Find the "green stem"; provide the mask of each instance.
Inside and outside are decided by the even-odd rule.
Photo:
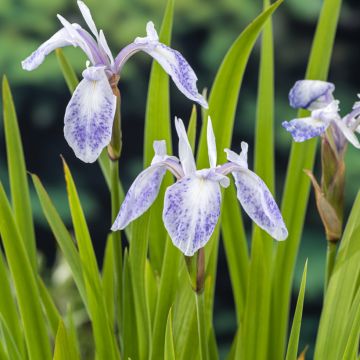
[[[200,349],[200,359],[203,360],[208,360],[209,358],[208,353],[207,338],[206,323],[205,304],[205,300],[204,291],[200,292],[202,293],[195,292],[196,302],[197,320],[198,330]]]
[[[324,295],[325,295],[327,288],[329,284],[332,273],[334,268],[336,255],[337,246],[337,242],[327,241],[327,247],[326,266],[325,282],[324,287]]]

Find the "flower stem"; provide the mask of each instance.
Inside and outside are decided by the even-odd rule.
[[[203,360],[208,360],[209,356],[208,355],[208,349],[207,336],[206,325],[205,302],[205,298],[204,291],[200,292],[195,292],[196,302],[197,320],[198,330],[200,349],[200,359]]]
[[[337,242],[327,241],[327,247],[326,266],[325,282],[324,289],[324,295],[325,295],[327,288],[329,284],[330,280],[333,270],[335,262],[337,246]]]

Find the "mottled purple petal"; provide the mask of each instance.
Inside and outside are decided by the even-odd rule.
[[[333,99],[332,93],[335,88],[334,84],[322,81],[316,80],[302,80],[296,82],[294,86],[289,93],[289,99],[290,105],[294,108],[302,108],[310,110],[313,110],[321,108],[329,104]]]
[[[141,172],[137,177],[129,189],[115,221],[111,229],[113,231],[124,229],[129,223],[140,216],[145,213],[155,200],[158,195],[161,183],[163,179],[166,169],[164,166],[158,163],[158,164],[153,165]]]
[[[73,40],[66,29],[63,28],[57,32],[22,62],[22,67],[24,70],[31,71],[37,68],[44,60],[46,56],[57,48],[68,46],[75,46]]]
[[[98,157],[104,147],[108,145],[111,139],[112,127],[116,105],[116,97],[114,96],[105,72],[103,68],[90,67],[83,72],[84,78],[77,87],[66,109],[65,118],[64,134],[67,141],[74,151],[76,156],[84,162],[94,162]]]
[[[300,118],[291,120],[290,122],[284,121],[281,125],[289,132],[290,132],[295,142],[302,142],[309,139],[323,134],[326,130],[329,124],[317,119],[313,119],[312,117],[307,117],[305,118]]]
[[[221,201],[221,193],[219,183],[216,181],[207,180],[199,176],[185,177],[168,188],[165,195],[163,214],[163,220],[166,228],[175,246],[179,248],[186,256],[192,256],[199,249],[205,246],[212,234],[219,218]]]
[[[158,37],[153,23],[149,22],[147,25],[147,37],[143,38],[136,38],[134,42],[137,46],[137,49],[146,52],[156,60],[170,76],[178,88],[185,96],[206,108],[209,107],[203,96],[199,93],[196,85],[197,79],[194,71],[182,55],[178,51],[174,50],[158,41]]]
[[[263,181],[252,171],[245,169],[233,172],[233,174],[237,190],[237,196],[244,210],[249,216],[258,226],[266,231],[276,240],[284,240],[288,237],[288,232],[284,223],[279,209],[271,193]]]

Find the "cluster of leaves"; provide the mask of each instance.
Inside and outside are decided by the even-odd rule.
[[[129,227],[126,234],[129,244],[122,252],[120,233],[114,233],[108,236],[102,270],[98,267],[87,223],[70,169],[64,161],[64,172],[75,241],[63,222],[39,178],[31,175],[44,214],[70,270],[84,307],[92,324],[92,335],[96,357],[100,359],[216,359],[218,355],[212,320],[219,240],[222,233],[233,291],[238,327],[228,359],[235,359],[297,359],[306,280],[306,264],[289,338],[287,334],[291,288],[297,252],[301,238],[310,185],[302,170],[313,168],[316,146],[316,140],[292,146],[282,205],[282,212],[290,234],[289,238],[274,249],[272,240],[255,226],[252,236],[250,254],[234,186],[225,192],[221,220],[206,248],[204,293],[199,295],[192,289],[184,257],[172,244],[161,222],[161,202],[165,187],[173,180],[169,176],[164,182],[160,196],[151,209]],[[0,278],[2,286],[0,301],[0,359],[80,359],[77,330],[70,307],[66,314],[62,315],[39,274],[28,180],[15,110],[8,83],[4,77],[2,87],[5,132],[11,202],[0,184],[0,232],[5,254],[0,256]],[[211,115],[219,150],[230,146],[239,92],[249,56],[257,38],[263,29],[256,125],[255,170],[274,191],[274,166],[273,112],[274,104],[273,44],[270,17],[283,0],[271,5],[265,0],[264,11],[236,39],[221,64],[210,92],[209,111],[202,114],[202,118]],[[315,352],[315,359],[358,359],[358,349],[360,322],[360,289],[358,280],[360,272],[360,195],[356,199],[340,246],[333,273],[326,292]],[[145,167],[152,158],[152,141],[164,138],[171,150],[169,79],[155,62],[151,72],[147,102],[144,154]],[[328,71],[341,0],[325,0],[319,20],[306,78],[325,79]],[[118,177],[118,164],[110,161],[104,152],[99,160],[112,200],[113,218],[124,195]],[[174,6],[174,0],[168,0],[160,36],[163,43],[170,43]],[[58,57],[69,89],[73,91],[77,82],[76,75],[62,53],[58,51]],[[206,167],[206,130],[202,128],[199,138],[197,161],[200,167]],[[190,142],[195,148],[197,114],[195,109],[191,114],[188,130]],[[220,160],[224,161],[224,154],[219,154]]]

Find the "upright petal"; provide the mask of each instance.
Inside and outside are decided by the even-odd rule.
[[[84,78],[77,87],[66,109],[65,118],[64,134],[67,141],[74,151],[76,156],[84,162],[94,162],[98,157],[105,146],[109,144],[112,132],[112,127],[116,105],[116,98],[113,94],[103,67],[90,67],[83,72]]]
[[[191,146],[188,139],[186,130],[184,125],[181,119],[175,117],[175,125],[179,140],[179,156],[185,175],[187,176],[195,173],[196,169],[196,165]]]
[[[145,213],[155,200],[158,195],[161,183],[167,168],[159,164],[156,164],[149,167],[140,173],[135,180],[128,191],[128,192],[120,209],[116,219],[111,229],[113,231],[124,229],[129,223],[140,216]]]
[[[137,50],[141,50],[147,53],[155,59],[171,77],[177,87],[185,96],[206,108],[209,107],[203,96],[199,93],[196,85],[197,79],[194,71],[182,55],[177,51],[159,42],[157,33],[152,22],[148,22],[147,27],[147,37],[141,38],[140,37],[136,38],[134,42],[137,46]]]
[[[322,81],[316,80],[302,80],[296,82],[294,86],[289,93],[289,99],[290,105],[294,108],[302,108],[307,109],[311,111],[316,109],[321,108],[329,104],[333,99],[332,93],[335,88],[334,84]]]
[[[209,115],[208,117],[207,130],[207,140],[208,152],[210,168],[214,168],[216,167],[217,159],[217,155],[216,142],[211,119]]]
[[[275,240],[284,240],[288,237],[288,232],[284,223],[279,209],[271,193],[263,181],[253,172],[247,169],[239,169],[239,171],[234,171],[233,174],[237,190],[237,197],[245,211],[254,222],[260,227],[269,233]]]
[[[78,6],[86,23],[93,34],[96,38],[97,39],[99,38],[99,34],[97,28],[93,19],[91,13],[89,9],[85,4],[84,2],[79,0],[80,1],[77,1]]]
[[[218,181],[206,180],[200,177],[194,176],[188,176],[175,183],[166,190],[163,213],[163,221],[174,245],[180,249],[186,256],[192,256],[196,251],[207,243],[211,236],[218,221],[221,203],[221,193]]]

